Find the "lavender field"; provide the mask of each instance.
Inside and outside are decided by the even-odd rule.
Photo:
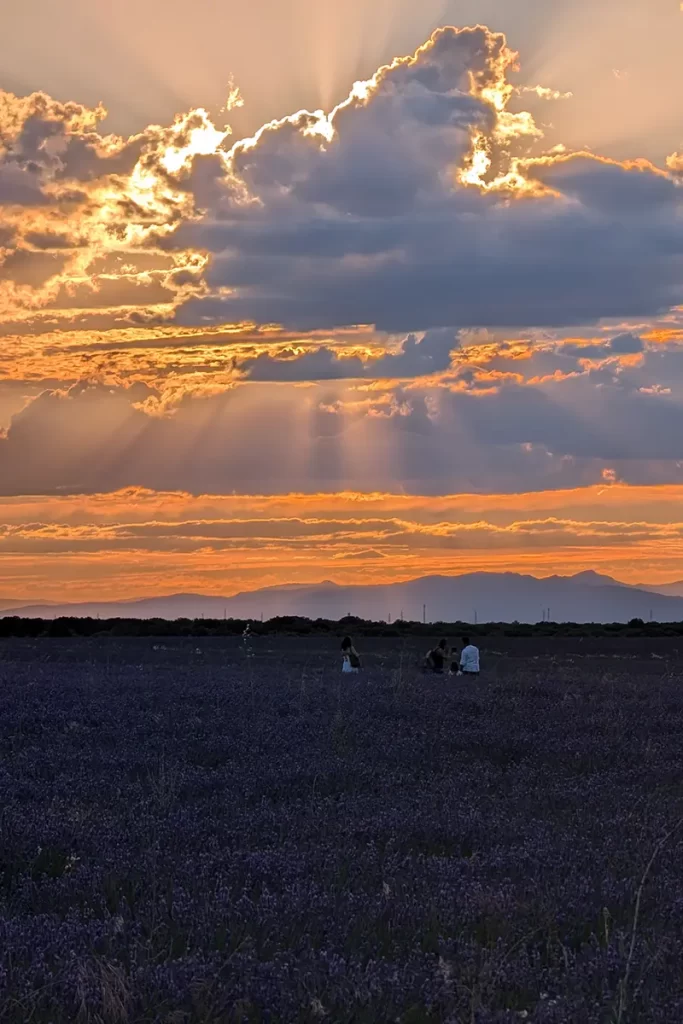
[[[238,640],[8,640],[0,653],[0,1020],[11,1024],[294,1022],[590,1023],[683,1022],[683,764],[683,659],[663,641],[593,642],[481,650],[486,671],[474,685],[456,679],[423,677],[414,670],[419,651],[382,640],[363,646],[367,668],[358,677],[341,677],[335,640],[261,638],[249,654]]]

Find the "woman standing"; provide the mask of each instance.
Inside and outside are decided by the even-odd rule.
[[[345,636],[342,642],[341,649],[343,658],[342,669],[342,673],[358,673],[361,663],[360,657],[354,647],[353,642],[350,636]]]

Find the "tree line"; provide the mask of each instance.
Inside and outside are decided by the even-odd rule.
[[[354,616],[347,616],[339,620],[313,619],[296,616],[279,616],[263,622],[243,619],[175,619],[93,618],[61,617],[48,620],[7,615],[0,619],[0,638],[32,638],[107,637],[232,637],[242,635],[248,627],[255,636],[282,635],[314,635],[337,634],[341,631],[364,637],[432,637],[436,634],[487,637],[495,636],[522,637],[583,636],[589,637],[640,636],[650,637],[683,636],[683,622],[663,623],[633,619],[627,623],[570,623],[541,622],[534,624],[514,622],[467,623],[462,621],[426,623],[400,620],[390,623],[364,620]]]

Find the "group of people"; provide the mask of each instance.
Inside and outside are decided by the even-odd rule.
[[[456,648],[451,649],[446,639],[440,640],[438,644],[427,653],[423,663],[423,670],[436,674],[444,674],[447,667],[450,675],[459,675],[478,676],[480,671],[479,654],[479,649],[471,643],[469,637],[462,637],[462,649],[459,655]],[[358,673],[362,663],[359,655],[355,648],[351,636],[345,636],[341,645],[343,673]]]
[[[456,648],[451,649],[446,639],[440,640],[437,646],[433,648],[427,653],[423,667],[427,671],[437,674],[443,674],[449,665],[449,674],[456,675],[478,676],[480,671],[479,650],[476,646],[472,644],[469,637],[462,637],[462,649],[459,655]]]

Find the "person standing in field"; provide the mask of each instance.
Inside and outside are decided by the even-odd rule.
[[[459,667],[459,674],[471,676],[479,676],[480,668],[479,650],[475,645],[471,644],[469,637],[462,637],[463,648],[460,656]]]
[[[342,665],[342,673],[358,673],[361,666],[361,661],[350,636],[345,636],[342,642],[341,647],[343,660]]]

